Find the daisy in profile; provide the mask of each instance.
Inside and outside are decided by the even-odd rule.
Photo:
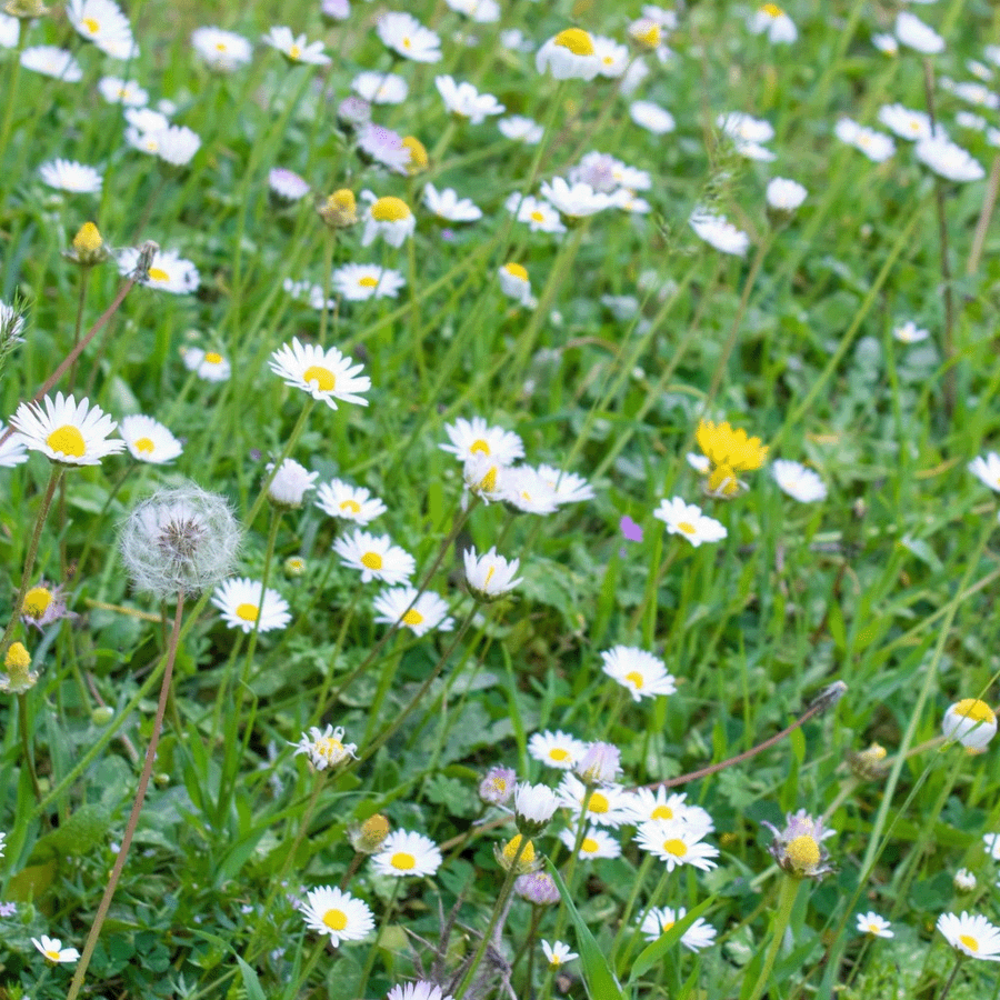
[[[531,308],[535,303],[531,290],[530,277],[527,270],[522,264],[511,261],[501,266],[497,272],[501,290],[510,298],[521,305]]]
[[[70,0],[66,9],[67,18],[79,34],[86,40],[91,42],[107,54],[118,59],[135,59],[138,55],[138,49],[134,42],[130,23],[117,4],[110,0]]]
[[[737,256],[745,256],[750,243],[749,236],[727,220],[725,216],[714,215],[703,209],[696,209],[689,219],[689,224],[699,238],[721,252]]]
[[[333,60],[323,52],[324,45],[322,41],[308,42],[304,33],[297,36],[293,35],[291,29],[286,26],[273,26],[267,34],[262,36],[262,41],[267,45],[277,50],[291,63],[319,65],[329,65]]]
[[[438,192],[433,184],[429,183],[424,187],[423,202],[428,209],[441,219],[451,222],[471,222],[479,220],[482,216],[482,212],[469,198],[459,198],[456,191],[450,188]]]
[[[196,373],[199,378],[211,382],[225,382],[231,375],[231,364],[222,354],[212,351],[206,351],[197,347],[185,346],[180,349],[183,363],[187,369]]]
[[[766,190],[766,201],[769,209],[784,216],[790,216],[801,206],[807,196],[806,188],[794,180],[777,177],[769,181]]]
[[[25,447],[43,453],[52,461],[66,465],[97,465],[103,457],[123,451],[126,446],[124,441],[107,438],[118,425],[99,407],[90,405],[86,397],[78,403],[72,395],[65,396],[59,391],[54,401],[47,395],[38,403],[21,403],[9,424],[18,432]]]
[[[595,52],[593,37],[584,29],[573,27],[560,32],[541,46],[536,55],[536,69],[540,74],[549,73],[557,80],[574,79],[592,80],[600,72],[601,64]]]
[[[24,68],[58,80],[62,82],[73,83],[79,82],[83,76],[82,67],[69,51],[49,45],[27,47],[21,54],[20,61]]]
[[[533,119],[523,116],[514,115],[498,120],[497,127],[505,137],[514,141],[519,141],[529,145],[535,145],[540,141],[544,133],[544,128]]]
[[[387,510],[386,506],[378,497],[373,497],[368,489],[361,487],[353,487],[337,478],[330,482],[321,484],[317,490],[316,505],[330,517],[346,520],[361,525],[366,525]]]
[[[488,603],[498,600],[508,594],[521,582],[521,578],[515,578],[520,564],[518,559],[509,560],[497,554],[495,546],[480,557],[474,547],[464,551],[463,557],[467,584],[471,593],[479,600]]]
[[[182,452],[182,444],[166,427],[154,419],[144,415],[133,415],[122,418],[119,430],[129,452],[136,460],[152,464],[164,464],[174,461]]]
[[[985,171],[981,164],[964,149],[939,133],[917,141],[914,151],[916,157],[936,174],[954,182],[965,183],[980,180],[985,176]]]
[[[377,33],[384,44],[398,55],[414,61],[429,63],[437,62],[441,60],[440,39],[436,33],[425,27],[410,14],[398,12],[385,12],[379,18],[377,24]]]
[[[997,718],[991,707],[982,700],[969,698],[951,705],[946,711],[942,723],[942,730],[947,740],[960,742],[971,754],[983,753],[997,731]]]
[[[187,126],[168,125],[163,128],[144,132],[134,126],[126,130],[126,140],[133,148],[158,158],[175,166],[182,166],[188,164],[201,146],[201,138]]]
[[[291,202],[300,201],[310,190],[310,185],[299,175],[293,171],[282,167],[277,167],[270,170],[268,176],[268,185],[270,190],[281,199]]]
[[[696,825],[708,832],[714,830],[714,823],[709,813],[702,807],[687,803],[687,793],[672,793],[661,785],[654,790],[645,788],[637,788],[626,796],[626,807],[629,812],[631,821],[639,824],[651,821],[670,821],[675,820]]]
[[[304,502],[305,494],[312,489],[319,472],[311,472],[293,458],[286,457],[272,477],[273,462],[267,463],[265,481],[270,478],[267,493],[268,499],[276,508],[287,511],[301,508]]]
[[[631,103],[629,107],[629,113],[633,122],[655,135],[663,135],[672,132],[676,129],[676,122],[674,118],[668,111],[652,101],[644,100],[638,100]]]
[[[587,819],[594,824],[616,828],[628,821],[628,812],[626,806],[626,796],[620,786],[609,784],[599,788],[593,788],[582,781],[574,774],[565,774],[556,791],[562,804],[578,818],[581,814],[585,799]]]
[[[797,29],[790,17],[779,7],[773,3],[766,3],[751,14],[747,21],[747,28],[754,35],[766,34],[770,43],[793,43],[797,38]]]
[[[540,944],[550,969],[557,969],[566,963],[578,957],[578,954],[572,952],[568,944],[557,940],[550,943],[543,940]]]
[[[63,948],[60,939],[55,939],[42,935],[40,939],[31,938],[32,943],[48,962],[53,964],[74,963],[79,960],[80,954],[76,948]]]
[[[1000,961],[1000,928],[990,923],[988,919],[981,915],[971,915],[964,911],[960,916],[953,913],[944,913],[938,918],[936,926],[953,948],[965,955],[989,961]]]
[[[945,46],[944,39],[928,25],[915,15],[907,11],[902,11],[897,16],[895,24],[895,33],[900,43],[924,54],[935,54],[944,50]]]
[[[704,542],[712,543],[720,541],[727,536],[727,530],[720,522],[706,515],[695,505],[686,503],[681,497],[661,500],[660,506],[654,511],[654,516],[665,523],[670,534],[678,534],[697,548]]]
[[[308,733],[304,733],[298,742],[289,744],[296,747],[295,755],[306,753],[312,765],[318,770],[324,770],[335,767],[350,758],[356,758],[356,743],[343,744],[344,728],[328,725],[322,730],[317,727],[310,727]]]
[[[702,839],[708,831],[695,823],[673,820],[669,821],[651,821],[640,825],[635,839],[642,849],[648,851],[665,863],[668,871],[684,865],[689,865],[705,871],[718,866],[714,860],[719,854],[718,849],[706,843]]]
[[[1000,492],[1000,456],[995,452],[990,452],[983,456],[978,456],[969,463],[968,468],[983,484],[996,492]]]
[[[363,368],[362,364],[353,365],[351,358],[344,355],[336,348],[325,348],[312,344],[304,345],[295,337],[290,344],[286,344],[272,354],[272,359],[269,363],[271,370],[284,380],[286,384],[309,393],[313,399],[324,401],[331,409],[337,409],[336,400],[366,406],[369,402],[359,394],[371,390],[370,377],[357,375]]]
[[[528,752],[530,756],[547,766],[554,767],[561,770],[571,770],[583,757],[587,749],[587,743],[560,731],[546,731],[533,734],[528,744]]]
[[[332,282],[333,289],[347,301],[361,301],[388,297],[396,298],[400,289],[405,286],[405,280],[399,271],[372,264],[346,264],[333,271]]]
[[[856,928],[859,932],[870,936],[889,939],[894,937],[890,922],[873,911],[863,914],[858,914]]]
[[[578,857],[582,860],[601,858],[613,859],[621,856],[621,847],[619,842],[607,832],[591,825],[586,831],[580,845]],[[572,851],[576,842],[576,832],[572,829],[565,829],[560,832],[559,837],[563,844]]]
[[[300,910],[308,928],[322,934],[328,935],[334,948],[345,942],[359,941],[366,937],[375,927],[373,915],[369,907],[362,901],[336,887],[322,886],[308,892]]]
[[[39,168],[39,173],[44,183],[50,187],[72,193],[100,193],[102,186],[102,176],[95,168],[73,161],[57,159],[42,164]]]
[[[196,28],[191,37],[192,46],[200,57],[212,70],[221,73],[231,73],[250,62],[253,50],[252,43],[242,35],[213,26]]]
[[[451,443],[438,445],[440,449],[453,454],[462,462],[478,456],[488,457],[502,465],[509,465],[524,455],[523,442],[517,434],[499,427],[490,427],[484,418],[476,416],[469,420],[458,418],[454,424],[445,425],[445,431]]]
[[[403,830],[399,830],[391,832],[383,843],[381,851],[372,857],[372,862],[378,874],[399,877],[427,876],[435,874],[443,860],[440,850],[434,842],[420,833]]]
[[[623,686],[631,695],[635,702],[660,695],[668,695],[676,692],[675,678],[667,672],[661,660],[646,651],[633,647],[618,645],[601,653],[603,664],[603,672]]]
[[[362,197],[367,203],[364,219],[365,227],[361,242],[363,246],[370,246],[379,236],[392,247],[400,247],[415,230],[416,220],[410,208],[402,199],[392,196],[376,197],[371,191],[362,191]]]
[[[652,908],[641,922],[640,930],[646,940],[651,942],[657,940],[672,929],[675,924],[686,916],[687,910],[683,907],[676,910],[668,908]],[[696,952],[712,946],[718,931],[699,917],[690,926],[681,937],[680,942],[688,950]]]
[[[24,442],[18,434],[12,433],[3,440],[8,428],[0,422],[0,468],[11,468],[27,461],[28,457]]]
[[[565,179],[557,176],[550,182],[543,182],[540,187],[540,194],[568,219],[573,220],[593,215],[615,205],[612,196],[602,191],[595,191],[591,185],[582,181],[571,184]]]
[[[480,94],[475,86],[467,82],[456,82],[452,76],[444,75],[435,77],[435,84],[448,111],[461,118],[467,118],[472,125],[480,124],[489,116],[502,114],[506,110],[504,105],[500,104],[492,94]]]
[[[192,262],[179,256],[178,252],[155,250],[148,271],[145,276],[140,277],[139,282],[148,287],[174,294],[190,294],[197,290],[200,280],[198,270]],[[119,271],[122,275],[128,276],[134,272],[140,259],[140,250],[133,248],[124,248],[118,252],[117,259]]]
[[[408,95],[408,86],[404,78],[397,74],[368,71],[364,71],[353,78],[351,86],[355,93],[366,101],[375,104],[395,105],[404,102]]]
[[[400,547],[393,545],[388,535],[376,536],[356,528],[352,536],[343,536],[334,542],[333,549],[344,561],[346,565],[361,572],[361,583],[367,583],[376,580],[392,585],[408,581],[415,569],[415,559]]]
[[[288,604],[277,591],[270,588],[263,588],[261,583],[248,578],[231,578],[219,584],[210,600],[222,613],[223,619],[230,628],[241,629],[245,634],[254,631],[265,632],[286,627],[291,618]]]
[[[827,495],[827,489],[818,473],[797,462],[786,460],[775,460],[771,470],[775,480],[782,492],[802,503],[810,503],[824,500]]]
[[[447,615],[448,607],[447,602],[435,593],[425,592],[417,596],[417,589],[411,586],[401,586],[384,591],[374,599],[374,608],[377,613],[374,620],[378,623],[408,627],[418,638],[431,630],[450,631],[454,628],[454,619]]]

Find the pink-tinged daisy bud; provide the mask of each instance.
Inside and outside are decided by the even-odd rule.
[[[613,782],[621,771],[620,760],[620,750],[613,744],[597,741],[589,745],[581,760],[574,767],[575,772],[586,784],[602,784]]]
[[[536,871],[519,876],[514,882],[514,892],[523,899],[535,906],[545,906],[557,904],[560,899],[560,893],[553,878],[547,873],[540,871]]]
[[[268,486],[268,498],[275,507],[284,510],[298,509],[302,507],[305,493],[312,489],[318,473],[309,471],[299,463],[292,459],[286,457]],[[274,467],[273,463],[268,463],[266,467],[268,474]]]
[[[479,796],[483,801],[493,805],[505,805],[510,799],[514,793],[516,781],[516,773],[513,769],[501,766],[496,766],[489,769],[480,783],[478,789]]]

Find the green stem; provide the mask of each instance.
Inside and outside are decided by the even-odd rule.
[[[783,874],[779,888],[778,903],[772,929],[772,939],[760,973],[749,1000],[760,1000],[765,990],[790,921],[793,908],[803,880],[788,874]]]
[[[25,763],[28,770],[34,794],[37,802],[41,803],[42,795],[34,765],[31,741],[29,735],[29,727],[26,692],[17,693],[19,727]]]
[[[12,58],[11,78],[8,84],[7,101],[2,126],[0,130],[0,161],[5,155],[10,137],[17,94],[19,78],[21,67],[21,56],[24,50],[27,36],[26,25],[24,19],[18,19],[18,38],[16,48]]]

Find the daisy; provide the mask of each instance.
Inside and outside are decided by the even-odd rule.
[[[873,911],[863,914],[858,914],[856,928],[860,933],[867,934],[873,937],[890,938],[894,937],[890,922]]]
[[[268,34],[262,36],[262,42],[277,50],[291,63],[296,63],[318,65],[329,65],[333,60],[323,52],[323,41],[307,42],[305,33],[295,36],[287,26],[272,26]]]
[[[570,220],[589,216],[613,206],[612,198],[607,193],[595,191],[588,183],[578,182],[571,185],[563,178],[557,176],[553,178],[551,183],[543,182],[540,188],[540,194]]]
[[[408,627],[419,637],[434,629],[450,632],[454,627],[454,620],[447,615],[448,605],[438,594],[426,592],[417,597],[417,589],[411,586],[403,586],[384,591],[374,599],[374,610],[379,613],[375,616],[375,622],[396,626],[402,625]]]
[[[592,36],[585,30],[576,27],[563,30],[540,47],[536,55],[536,70],[541,74],[548,72],[557,80],[572,79],[592,80],[600,70],[601,64],[596,54]]]
[[[20,434],[23,445],[28,449],[40,451],[53,461],[68,465],[97,465],[103,457],[123,451],[126,446],[124,441],[108,439],[108,435],[116,429],[116,423],[96,405],[91,407],[86,397],[78,404],[72,395],[65,396],[59,391],[54,401],[48,396],[43,397],[41,404],[34,402],[20,404],[9,424]]]
[[[453,1000],[452,995],[445,995],[441,987],[426,981],[420,981],[410,984],[398,985],[391,988],[385,1000]]]
[[[800,463],[788,460],[776,460],[772,467],[772,473],[780,489],[789,496],[802,503],[818,502],[825,499],[827,495],[827,488],[818,474]]]
[[[477,23],[496,23],[500,18],[500,7],[496,0],[446,0],[447,5],[453,10],[466,16]]]
[[[797,29],[790,17],[779,7],[773,3],[766,3],[751,14],[747,21],[747,28],[754,35],[766,33],[770,43],[793,43],[797,38]]]
[[[635,702],[660,695],[668,695],[676,692],[675,678],[667,672],[663,664],[658,658],[643,650],[637,648],[618,645],[601,653],[603,664],[602,671],[628,690]]]
[[[638,824],[650,821],[668,821],[675,820],[695,825],[707,832],[711,832],[715,826],[709,813],[701,807],[686,803],[686,793],[673,793],[661,786],[654,790],[643,788],[636,789],[626,796],[625,806],[630,815],[630,820]]]
[[[936,925],[951,946],[966,955],[990,961],[1000,961],[1000,929],[992,924],[983,915],[970,915],[964,910],[960,916],[950,913],[941,914]]]
[[[500,765],[495,765],[488,770],[479,784],[478,789],[479,796],[483,801],[493,805],[504,805],[510,800],[514,793],[516,784],[516,774],[514,770]]]
[[[82,67],[69,51],[50,45],[27,47],[21,54],[20,61],[24,68],[61,81],[71,83],[79,82],[83,75]]]
[[[108,103],[132,106],[145,106],[148,102],[149,97],[148,92],[135,81],[108,76],[100,79],[98,83],[98,89],[102,96]]]
[[[465,550],[463,557],[467,585],[474,596],[481,601],[488,602],[495,601],[507,595],[521,582],[521,578],[515,578],[519,565],[519,559],[508,560],[498,555],[494,547],[481,556],[477,555],[475,547]]]
[[[526,513],[547,514],[553,513],[559,508],[559,501],[549,482],[530,466],[523,465],[504,469],[500,477],[500,499],[510,507]]]
[[[829,853],[822,845],[823,840],[835,835],[836,831],[825,829],[824,820],[811,817],[804,808],[797,812],[786,814],[786,827],[780,831],[773,825],[765,821],[760,824],[770,830],[774,837],[767,849],[783,870],[797,878],[811,877],[819,879],[835,869],[829,863]]]
[[[348,301],[362,301],[367,299],[388,297],[395,298],[401,288],[405,286],[405,280],[399,271],[388,269],[372,264],[348,264],[334,270],[332,280],[334,291]]]
[[[415,18],[409,14],[398,12],[387,12],[380,16],[377,23],[377,30],[379,37],[386,46],[405,58],[420,62],[431,63],[441,61],[440,38],[436,33],[425,27]]]
[[[1000,99],[989,86],[973,81],[964,81],[951,84],[947,89],[956,96],[970,103],[993,110],[1000,108]],[[941,83],[943,87],[945,82],[943,78]]]
[[[41,631],[45,626],[63,618],[74,617],[73,613],[67,611],[66,602],[63,592],[63,586],[49,586],[44,579],[26,592],[22,608],[21,619],[25,624],[34,626]]]
[[[955,182],[968,182],[980,180],[985,176],[985,171],[981,164],[965,150],[943,136],[932,136],[920,140],[916,145],[914,151],[916,157],[938,175]]]
[[[983,835],[982,839],[984,844],[985,849],[991,858],[996,861],[1000,861],[1000,833],[992,832]]]
[[[482,216],[482,211],[468,198],[459,198],[455,190],[450,188],[444,190],[439,193],[432,183],[428,183],[425,187],[423,195],[423,201],[427,208],[441,219],[452,222],[470,222],[479,220]]]
[[[393,196],[377,197],[370,191],[363,191],[362,196],[368,203],[364,219],[365,227],[361,242],[363,246],[369,246],[379,235],[391,246],[399,248],[414,231],[416,223],[415,217],[407,204],[401,199]]]
[[[741,112],[731,112],[717,115],[717,125],[733,142],[737,152],[751,159],[767,161],[774,159],[774,154],[760,145],[774,138],[774,129],[768,122]]]
[[[618,841],[605,831],[590,826],[585,833],[579,849],[578,857],[582,860],[596,858],[614,859],[621,855],[621,847]],[[574,830],[565,829],[560,832],[559,836],[562,843],[572,851],[576,842],[576,834]]]
[[[593,488],[584,477],[558,469],[552,466],[542,464],[537,467],[537,473],[552,492],[557,503],[561,505],[593,499],[594,495]]]
[[[365,100],[374,104],[383,104],[394,105],[402,103],[408,95],[408,86],[404,78],[396,74],[365,71],[354,77],[351,84],[352,90]]]
[[[302,507],[305,493],[312,489],[314,481],[318,476],[318,472],[311,472],[292,458],[285,458],[267,487],[268,498],[275,506],[284,510],[298,509]],[[274,468],[274,463],[267,463],[266,471],[269,475]]]
[[[320,771],[335,767],[349,758],[356,758],[356,743],[343,744],[342,739],[345,732],[344,728],[327,725],[324,730],[310,726],[308,733],[304,733],[298,743],[289,744],[296,747],[294,756],[303,753],[307,754],[312,765]]]
[[[505,137],[514,141],[521,141],[528,145],[535,145],[540,141],[544,133],[544,128],[533,119],[523,116],[515,115],[497,120],[497,127]]]
[[[898,55],[899,47],[897,39],[892,34],[882,33],[872,35],[871,40],[872,44],[880,51],[887,56],[893,56]]]
[[[42,935],[40,940],[33,937],[31,939],[33,944],[48,962],[55,964],[76,962],[81,955],[76,948],[63,948],[60,940]]]
[[[579,779],[575,774],[565,774],[556,791],[563,805],[572,811],[575,817],[580,816],[585,798],[587,818],[593,823],[614,828],[628,822],[628,812],[626,806],[626,796],[620,786],[608,784],[600,788],[593,788]],[[577,766],[582,762],[582,757]]]
[[[231,363],[217,352],[207,352],[200,348],[194,347],[181,347],[181,352],[183,363],[188,370],[193,371],[201,378],[210,382],[222,382],[227,381],[231,373]]]
[[[610,79],[617,79],[624,74],[629,64],[629,52],[628,47],[611,38],[600,36],[592,36],[594,55],[598,62],[598,75]]]
[[[356,529],[351,537],[343,536],[334,542],[333,549],[349,567],[361,571],[361,583],[368,583],[374,579],[391,585],[406,582],[415,570],[415,559],[400,547],[393,545],[388,535],[376,536],[364,531]]]
[[[38,679],[38,673],[30,670],[31,658],[23,643],[16,641],[11,643],[5,654],[3,664],[8,672],[0,675],[0,693],[21,695],[34,687]]]
[[[697,209],[689,219],[689,225],[700,238],[721,252],[738,256],[745,256],[750,243],[749,236],[727,221],[726,217],[713,215],[702,209]]]
[[[491,458],[502,465],[508,465],[525,455],[521,438],[516,434],[499,427],[490,427],[484,418],[476,416],[470,421],[459,417],[454,424],[446,425],[444,429],[451,443],[439,445],[440,449],[454,454],[462,463],[476,456],[485,456]]]
[[[882,162],[892,156],[895,150],[895,144],[889,136],[859,125],[849,118],[840,118],[836,124],[834,131],[838,139],[858,149],[874,162]]]
[[[675,924],[686,916],[687,910],[683,906],[675,911],[669,908],[652,908],[641,921],[640,931],[649,942],[657,940],[672,929]],[[718,931],[701,918],[697,918],[681,936],[681,944],[689,950],[695,952],[702,950],[713,945]]]
[[[508,262],[500,267],[497,273],[501,288],[506,295],[525,307],[531,308],[535,303],[531,290],[530,280],[527,269],[522,265],[516,262]]]
[[[303,178],[293,171],[282,167],[277,167],[270,170],[268,176],[268,184],[271,191],[284,200],[293,202],[301,200],[310,191],[310,185]]]
[[[696,824],[674,820],[670,821],[653,821],[641,824],[635,838],[639,846],[665,862],[668,872],[680,866],[689,865],[707,871],[717,866],[713,860],[719,853],[717,848],[702,842],[702,837],[708,832]]]
[[[898,103],[881,106],[878,113],[878,120],[900,138],[909,141],[915,141],[930,137],[933,131],[930,116],[924,112],[909,109]]]
[[[261,582],[246,578],[231,578],[219,584],[210,600],[221,612],[227,627],[241,629],[245,634],[254,631],[265,632],[286,627],[291,618],[288,604],[277,591],[270,588],[262,588]]]
[[[317,491],[316,505],[330,517],[351,521],[357,524],[366,525],[387,510],[386,505],[379,499],[371,495],[368,489],[361,487],[353,487],[337,478],[330,482],[321,484]]]
[[[624,794],[623,790],[614,784],[621,772],[621,751],[615,744],[604,741],[593,741],[588,744],[582,757],[574,766],[574,773],[591,785],[597,784],[615,787],[619,793]]]
[[[557,969],[566,963],[578,957],[577,953],[572,952],[568,944],[557,940],[550,943],[544,940],[540,942],[542,950],[549,965],[550,969]]]
[[[997,717],[988,704],[978,699],[964,699],[948,707],[942,722],[942,729],[946,739],[959,741],[971,753],[982,753],[997,732]]]
[[[585,754],[587,747],[586,743],[560,731],[545,731],[533,734],[528,744],[528,752],[530,756],[548,766],[569,771]]]
[[[50,187],[73,193],[100,193],[102,186],[102,176],[95,168],[61,158],[41,164],[39,173],[44,183]]]
[[[629,114],[634,123],[656,135],[668,134],[676,129],[676,123],[674,117],[665,109],[653,102],[645,100],[638,100],[631,103],[629,107]]]
[[[4,439],[7,430],[6,426],[0,423],[0,468],[10,468],[26,462],[28,458],[24,442],[18,434],[13,433]]]
[[[985,457],[979,456],[972,460],[968,466],[969,470],[985,485],[996,492],[1000,492],[1000,455],[994,452],[989,452]]]
[[[668,532],[672,534],[679,534],[697,548],[704,542],[719,542],[727,536],[727,530],[720,522],[703,514],[696,505],[686,504],[680,497],[674,497],[669,500],[662,500],[659,507],[654,511],[654,517],[666,523]]]
[[[913,14],[907,11],[898,13],[895,25],[895,33],[900,43],[924,54],[935,54],[943,51],[945,44],[944,39],[928,25]]]
[[[127,18],[113,0],[69,0],[66,10],[67,17],[75,29],[84,39],[93,43],[100,49],[112,57],[121,59],[136,58],[138,54],[138,49],[134,42],[131,27]]]
[[[566,226],[562,223],[559,213],[549,204],[530,195],[522,195],[518,192],[512,192],[505,201],[505,209],[514,214],[517,221],[527,224],[532,232],[562,233],[566,231]]]
[[[171,462],[182,453],[182,444],[165,426],[152,418],[144,415],[131,415],[123,418],[119,430],[129,452],[136,460],[154,464],[163,464]]]
[[[402,137],[396,132],[383,126],[368,122],[360,127],[357,137],[358,148],[373,161],[401,175],[406,175],[412,152],[404,145]]]
[[[514,810],[519,831],[533,837],[550,822],[560,802],[554,791],[547,785],[518,782],[514,792]]]
[[[978,882],[975,875],[968,869],[962,868],[955,872],[953,883],[955,889],[960,892],[971,892],[976,889]]]
[[[367,406],[368,402],[361,394],[371,389],[370,377],[357,375],[363,368],[362,364],[353,365],[352,360],[333,347],[325,348],[312,344],[304,345],[295,337],[290,344],[286,344],[272,354],[269,364],[272,371],[284,380],[286,384],[309,393],[314,399],[323,401],[332,409],[338,409],[335,400]]]
[[[192,34],[191,41],[193,48],[212,70],[223,73],[230,73],[249,63],[252,57],[252,43],[244,36],[213,26],[198,27]]]
[[[372,861],[378,874],[399,877],[433,875],[441,865],[443,860],[440,850],[430,839],[419,833],[403,830],[391,832],[383,843],[381,851],[373,856]]]
[[[373,930],[375,925],[372,911],[365,903],[336,887],[322,886],[307,892],[305,902],[300,909],[308,928],[322,934],[328,934],[332,945],[337,948],[343,942],[362,940]]]
[[[174,294],[188,294],[197,290],[200,280],[198,270],[192,262],[179,256],[176,251],[162,251],[158,249],[153,254],[147,273],[139,279],[140,283],[148,287]],[[128,276],[135,271],[140,258],[140,251],[135,248],[124,248],[118,252],[117,260],[120,274]]]
[[[161,131],[169,127],[170,123],[166,115],[160,111],[147,107],[127,107],[124,111],[124,116],[129,125],[138,133],[149,133]]]
[[[176,166],[187,165],[201,146],[201,138],[192,130],[185,126],[171,125],[164,129],[145,134],[142,138],[143,150],[152,153],[162,160]]]
[[[766,202],[771,209],[784,214],[791,214],[799,208],[807,196],[807,191],[805,187],[793,180],[781,178],[774,178],[767,184],[766,195]]]
[[[464,462],[462,475],[466,488],[475,495],[483,499],[486,504],[503,500],[503,490],[502,477],[507,467],[500,464],[496,460],[484,455],[475,455]]]
[[[924,341],[929,338],[930,334],[929,330],[919,327],[911,320],[901,325],[894,327],[892,333],[893,337],[898,341],[905,344],[912,344]]]
[[[468,118],[471,125],[481,124],[488,116],[502,114],[505,109],[492,94],[481,94],[471,83],[465,82],[457,83],[452,76],[444,75],[435,77],[435,84],[448,110],[453,114],[462,118]]]
[[[0,48],[4,48],[8,49],[15,48],[18,44],[20,33],[20,23],[19,19],[8,15],[4,13],[0,13]]]

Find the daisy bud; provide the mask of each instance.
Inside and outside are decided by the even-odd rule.
[[[489,769],[479,785],[478,794],[483,801],[495,805],[504,805],[509,801],[514,792],[516,780],[516,774],[513,769],[501,766],[496,766]]]
[[[286,575],[291,578],[295,578],[303,575],[306,570],[306,560],[299,556],[289,556],[284,563],[284,571]]]
[[[295,460],[286,457],[272,479],[267,489],[268,498],[275,507],[282,510],[298,509],[302,507],[305,492],[313,488],[313,482],[318,476],[318,472],[310,472]],[[274,463],[268,463],[266,469],[269,474],[274,468]]]
[[[88,268],[104,262],[110,256],[102,236],[94,223],[86,222],[72,239],[72,248],[65,253],[66,258],[84,268]]]
[[[161,489],[133,509],[121,527],[119,541],[123,562],[136,590],[149,592],[159,599],[165,599],[179,593],[194,594],[213,587],[232,573],[241,540],[241,530],[224,498],[191,484],[185,487]]]
[[[4,665],[8,672],[6,675],[0,675],[0,691],[12,694],[22,694],[34,686],[37,681],[37,674],[30,671],[31,657],[22,642],[13,642],[5,654]]]
[[[587,784],[602,784],[612,782],[621,771],[620,762],[620,750],[612,744],[598,741],[590,744],[583,756],[574,768],[576,774]]]
[[[888,752],[879,743],[873,743],[869,748],[858,753],[847,753],[847,764],[854,775],[865,780],[881,780],[885,775],[887,769],[883,762]]]
[[[331,228],[347,228],[357,223],[358,219],[356,201],[353,192],[347,189],[339,189],[329,196],[317,209],[322,221]]]
[[[507,871],[513,870],[519,875],[534,871],[541,865],[541,859],[537,857],[532,840],[526,840],[522,848],[522,834],[517,834],[501,847],[494,845],[494,852],[497,862]]]
[[[960,742],[971,753],[982,753],[997,731],[997,721],[995,713],[985,702],[977,699],[964,699],[948,707],[942,722],[942,729],[946,739]]]
[[[359,825],[352,825],[348,831],[348,837],[354,849],[359,853],[372,854],[379,852],[389,833],[389,821],[384,815],[377,813]]]
[[[514,795],[516,821],[518,830],[528,836],[537,835],[549,822],[560,803],[560,799],[552,789],[543,784],[518,783]]]
[[[519,876],[514,882],[514,892],[523,899],[535,906],[553,905],[559,902],[560,894],[553,878],[547,872],[537,871]]]
[[[408,176],[415,176],[427,170],[429,166],[429,157],[425,146],[415,136],[404,136],[401,144],[410,151],[410,157],[406,169]]]
[[[91,720],[94,725],[103,727],[109,723],[114,716],[115,712],[113,707],[105,705],[96,707],[91,714]]]
[[[975,875],[966,868],[961,868],[955,874],[953,878],[953,884],[956,891],[966,893],[974,891],[977,886],[977,880]]]

